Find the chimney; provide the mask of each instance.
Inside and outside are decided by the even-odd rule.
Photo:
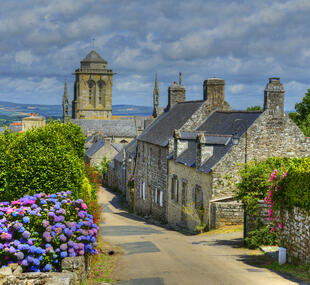
[[[168,88],[168,104],[167,109],[169,110],[176,104],[180,102],[185,102],[186,98],[186,90],[183,85],[178,85],[175,81],[173,85]]]
[[[209,101],[209,105],[211,105],[212,109],[223,105],[225,101],[225,80],[220,78],[212,78],[205,80],[203,84],[203,96],[204,100],[208,100]]]
[[[285,91],[283,86],[281,82],[280,83],[280,78],[274,78],[269,78],[269,82],[266,86],[265,90],[264,91],[264,111],[268,111],[270,115],[271,115],[275,118],[282,118],[284,114],[284,95]]]
[[[182,140],[181,137],[180,132],[179,130],[175,130],[174,133],[174,149],[173,158],[174,160],[181,155],[179,154],[183,153],[188,147],[188,140]]]
[[[35,113],[35,116],[39,115],[37,114],[39,113]]]
[[[33,117],[33,113],[31,113],[31,117]]]
[[[199,133],[196,140],[196,168],[198,168],[202,166],[204,162],[206,162],[212,155],[213,157],[213,146],[210,146],[206,145],[206,139],[204,134],[203,133]]]

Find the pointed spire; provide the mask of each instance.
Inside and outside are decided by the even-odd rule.
[[[155,89],[158,89],[158,77],[156,72],[155,79]]]
[[[65,82],[64,93],[64,97],[67,98],[68,98],[68,94],[67,85],[67,79]]]
[[[156,72],[155,79],[155,84],[153,92],[153,116],[155,119],[158,115],[159,101],[159,94],[158,81],[158,77]]]
[[[63,121],[64,123],[69,121],[69,99],[67,85],[67,81],[66,79],[65,83],[63,99]]]

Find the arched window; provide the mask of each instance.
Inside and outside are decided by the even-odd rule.
[[[127,141],[123,139],[124,140],[119,141],[121,142],[119,143],[126,144],[129,142]]]
[[[95,82],[92,80],[88,80],[87,83],[89,90],[89,104],[91,104],[95,101],[94,100],[93,98],[95,97]]]
[[[100,80],[101,81],[98,81],[99,97],[99,104],[103,105],[102,104],[105,106],[105,101],[103,101],[103,99],[105,95],[105,87],[106,85],[104,81]]]

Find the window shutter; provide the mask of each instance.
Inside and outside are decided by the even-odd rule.
[[[140,198],[142,198],[142,193],[143,189],[142,191],[143,184],[143,180],[141,179],[140,179],[140,188],[139,195],[140,193]]]
[[[145,189],[146,191],[145,187],[145,183],[143,180],[143,200],[146,200],[146,192]]]
[[[162,208],[163,205],[163,192],[164,191],[160,190],[159,204]]]
[[[157,188],[155,188],[154,193],[154,203],[157,204],[158,203],[157,198],[158,200],[157,195],[158,195],[157,192],[158,192]]]

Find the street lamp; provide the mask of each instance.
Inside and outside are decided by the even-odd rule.
[[[245,131],[245,148],[244,153],[245,153],[244,157],[245,169],[247,166],[247,127],[245,121],[241,119],[235,119],[233,122],[232,127],[234,131],[234,133],[232,137],[232,143],[233,145],[237,145],[240,141],[240,137],[238,133],[239,129],[242,127],[244,127]],[[247,219],[246,206],[244,203],[244,225],[243,234],[244,244],[245,242],[246,235],[247,229]]]

